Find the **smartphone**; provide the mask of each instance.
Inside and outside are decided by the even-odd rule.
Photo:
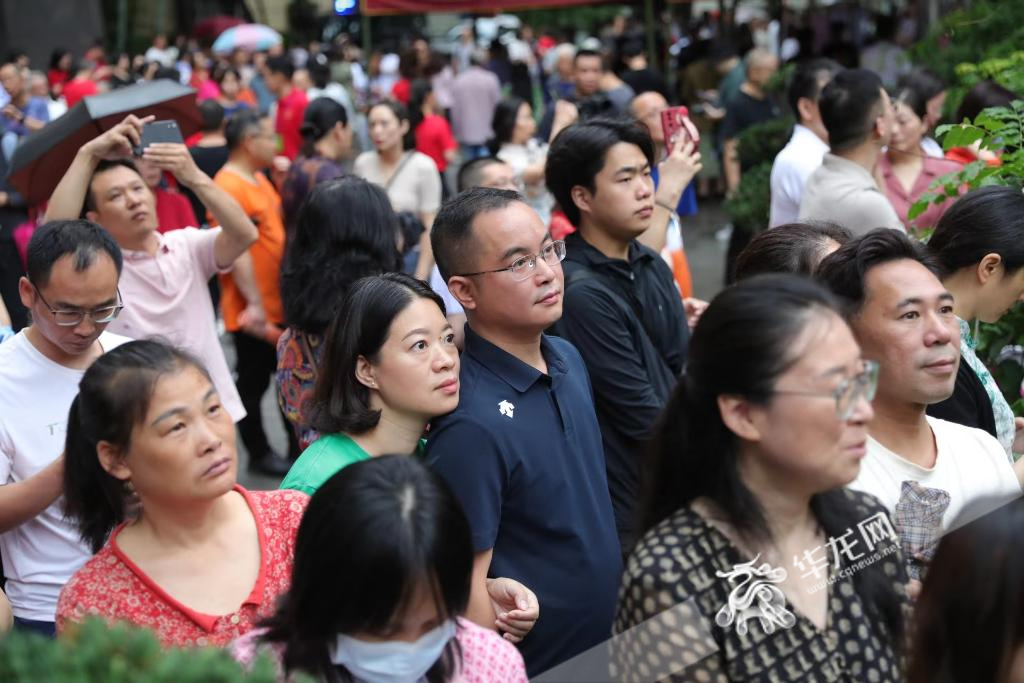
[[[696,127],[689,118],[689,112],[686,106],[669,107],[661,112],[661,119],[667,156],[676,143],[678,136],[682,135],[694,143],[694,145],[699,145],[699,133]]]
[[[175,143],[184,144],[184,140],[177,122],[173,120],[162,120],[148,123],[143,126],[140,138],[140,143],[133,149],[135,156],[141,156],[144,150],[152,143]]]

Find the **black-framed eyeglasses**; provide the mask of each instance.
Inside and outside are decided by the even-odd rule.
[[[565,259],[566,251],[565,241],[561,240],[555,240],[546,245],[539,253],[517,258],[512,264],[503,268],[470,273],[457,274],[458,276],[465,277],[510,271],[517,281],[521,281],[526,279],[535,271],[538,258],[553,266]]]
[[[119,288],[116,289],[117,295],[117,304],[99,307],[88,311],[76,310],[56,310],[48,303],[34,283],[30,283],[38,296],[54,317],[55,324],[62,327],[74,327],[80,325],[87,314],[95,324],[105,324],[113,321],[124,307]]]
[[[864,369],[854,376],[846,379],[842,382],[831,392],[818,392],[787,390],[775,390],[772,394],[781,395],[793,395],[817,397],[829,397],[834,399],[836,404],[836,414],[839,420],[846,421],[852,414],[859,400],[863,398],[869,402],[873,400],[877,389],[879,370],[879,364],[874,361],[867,360],[863,362]]]

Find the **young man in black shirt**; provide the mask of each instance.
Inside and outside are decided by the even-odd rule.
[[[654,160],[653,142],[645,129],[635,121],[599,118],[571,125],[551,143],[546,164],[546,183],[577,232],[566,237],[564,310],[556,331],[576,346],[589,370],[602,434],[610,492],[623,553],[628,553],[635,538],[634,510],[641,477],[640,459],[648,433],[670,395],[683,368],[689,333],[683,304],[670,268],[660,255],[636,240],[650,227],[656,201],[651,171]]]

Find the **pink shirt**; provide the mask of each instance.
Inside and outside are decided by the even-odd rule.
[[[219,272],[215,256],[215,240],[221,229],[200,230],[191,227],[156,235],[159,243],[155,256],[142,251],[123,250],[124,265],[119,284],[125,307],[108,328],[112,332],[135,339],[158,336],[191,352],[203,362],[226,409],[236,423],[246,415],[218,338],[213,308],[207,284],[210,277]]]
[[[893,168],[887,154],[881,154],[878,162],[884,181],[884,191],[900,219],[907,226],[912,225],[920,229],[934,227],[945,211],[955,199],[950,199],[940,204],[931,204],[926,210],[911,221],[907,218],[910,207],[926,192],[934,180],[949,173],[962,170],[964,165],[946,159],[926,156],[922,159],[922,169],[908,194],[893,172]]]
[[[452,683],[528,683],[524,662],[516,647],[493,631],[481,627],[467,620],[459,618],[456,638],[461,650],[462,664]],[[282,665],[283,648],[277,644],[260,647],[259,638],[266,629],[258,629],[249,632],[233,642],[229,648],[231,655],[246,668],[252,667],[257,655],[266,652],[277,668],[279,681],[285,681]]]

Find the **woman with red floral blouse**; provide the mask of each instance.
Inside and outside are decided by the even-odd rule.
[[[250,630],[257,622],[273,613],[277,597],[287,590],[290,580],[295,537],[308,497],[295,491],[247,491],[236,484],[237,457],[234,426],[201,364],[189,355],[158,341],[132,341],[102,356],[86,371],[69,415],[65,459],[66,511],[97,554],[74,574],[61,593],[57,610],[57,633],[92,615],[150,628],[166,646],[222,646]]]

